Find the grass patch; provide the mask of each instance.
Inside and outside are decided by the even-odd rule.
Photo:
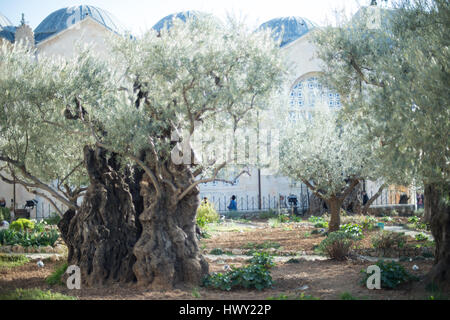
[[[75,300],[78,298],[71,296],[69,296],[58,293],[51,292],[51,290],[45,291],[38,289],[15,289],[17,290],[4,294],[0,294],[0,300]]]
[[[268,297],[267,300],[320,300],[320,298],[312,296],[313,295],[307,295],[304,293],[299,294],[301,295],[294,296],[290,296],[283,294],[281,294],[277,296]]]
[[[65,263],[59,267],[49,276],[46,279],[47,284],[52,285],[64,285],[64,283],[61,278],[62,278],[62,276],[66,271],[68,267],[67,263]]]
[[[21,266],[29,262],[30,260],[26,257],[23,255],[14,255],[0,254],[0,269],[5,268],[12,268]]]

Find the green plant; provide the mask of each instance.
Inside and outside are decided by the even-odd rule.
[[[312,216],[308,218],[308,220],[309,222],[314,223],[314,227],[317,228],[328,228],[328,222],[322,217]]]
[[[350,249],[354,242],[354,238],[346,232],[341,231],[337,231],[329,234],[320,244],[318,248],[320,251],[324,253],[331,258],[338,260],[342,260],[346,259],[350,252]]]
[[[39,223],[35,223],[35,225],[33,229],[33,232],[41,233],[45,231],[45,228],[46,224],[42,222],[37,222]]]
[[[387,289],[392,289],[396,288],[400,284],[408,282],[408,281],[417,280],[418,278],[408,273],[402,265],[394,261],[389,262],[385,262],[381,260],[375,264],[380,268],[381,274],[381,287]],[[363,275],[361,282],[362,285],[366,285],[367,279],[371,276],[364,270],[360,270]]]
[[[417,234],[416,233],[415,240],[418,241],[424,241],[428,240],[428,238],[425,234],[421,233]]]
[[[396,232],[381,230],[377,235],[372,238],[372,244],[374,248],[382,250],[395,249],[403,248],[406,242],[406,237],[404,233],[400,233]]]
[[[22,255],[14,255],[0,254],[0,268],[12,268],[16,267],[21,266],[29,262],[29,260],[26,256]]]
[[[369,217],[365,217],[361,224],[362,224],[362,228],[365,230],[371,230],[375,228],[377,223],[377,221],[374,217],[368,216]]]
[[[62,277],[65,273],[68,267],[68,266],[67,262],[56,269],[51,275],[47,277],[45,281],[50,285],[64,285],[64,282],[62,281]]]
[[[38,289],[15,289],[17,290],[4,294],[0,295],[0,300],[76,300],[76,297],[64,295],[59,293],[54,293],[49,290],[45,291]]]
[[[416,216],[421,217],[424,215],[424,209],[422,208],[417,209],[415,212],[414,212]]]
[[[312,223],[316,223],[321,221],[325,221],[324,220],[322,217],[316,216],[310,216],[308,219],[308,221]]]
[[[352,293],[346,292],[342,292],[344,293],[340,294],[340,299],[343,300],[359,300],[351,294]]]
[[[22,231],[33,230],[35,226],[35,224],[31,221],[27,219],[22,218],[12,222],[10,225],[10,229],[14,230],[15,231]]]
[[[210,253],[210,254],[215,255],[220,255],[224,254],[223,250],[219,248],[215,248],[211,250]]]
[[[192,290],[192,296],[197,299],[201,298],[201,295],[197,287],[194,287]]]
[[[11,219],[11,216],[10,209],[6,207],[0,207],[0,222],[3,221],[8,221],[8,223]]]
[[[415,216],[408,218],[408,222],[411,223],[415,224],[415,223],[419,222],[419,217]]]
[[[202,228],[206,226],[206,224],[219,221],[220,217],[216,210],[214,208],[213,204],[209,202],[202,202],[197,210],[197,224]]]
[[[44,219],[45,222],[49,225],[56,225],[60,222],[61,218],[57,213],[51,213],[49,217]]]
[[[244,288],[249,289],[253,288],[259,290],[273,286],[272,285],[272,278],[269,269],[273,266],[272,257],[265,253],[254,253],[252,259],[249,260],[250,265],[238,268],[232,266],[230,271],[224,274],[222,273],[215,273],[206,275],[203,279],[202,284],[205,287],[210,287],[222,290],[229,291],[234,288]]]
[[[43,233],[36,232],[16,231],[12,229],[5,230],[0,230],[0,244],[5,245],[21,245],[25,247],[36,246],[53,246],[59,237],[59,234],[57,230],[51,230],[47,232],[41,232]]]
[[[415,229],[420,230],[428,230],[430,229],[428,225],[425,223],[417,223],[414,225]]]
[[[315,223],[314,227],[317,228],[323,228],[328,229],[329,226],[327,221],[322,221]]]
[[[210,287],[226,291],[230,291],[234,288],[244,288],[249,289],[253,288],[259,290],[273,286],[272,285],[272,278],[269,271],[265,266],[261,265],[249,264],[251,265],[239,268],[232,267],[231,271],[224,274],[220,273],[214,273],[203,278],[202,285],[205,287]]]
[[[268,223],[271,228],[275,228],[279,227],[280,223],[281,223],[278,218],[269,218],[268,221]]]
[[[248,261],[252,264],[258,265],[262,265],[269,269],[274,266],[275,266],[275,263],[273,261],[273,257],[269,254],[265,252],[257,252],[253,254],[253,257]]]
[[[340,228],[340,231],[342,231],[349,235],[349,236],[353,238],[358,239],[362,238],[363,234],[362,232],[362,228],[360,225],[356,224],[349,223],[349,224],[342,225]]]

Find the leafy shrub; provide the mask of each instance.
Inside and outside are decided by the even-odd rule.
[[[317,228],[323,228],[327,229],[329,227],[328,222],[324,221],[318,221],[320,222],[315,223],[314,227]]]
[[[398,249],[403,248],[406,242],[406,237],[404,233],[401,233],[389,231],[384,231],[384,230],[379,232],[376,236],[372,238],[372,244],[374,248],[382,250],[394,249]]]
[[[421,217],[424,215],[424,209],[422,208],[417,209],[415,212],[414,212],[416,216]]]
[[[321,221],[325,221],[324,220],[322,217],[314,216],[310,216],[308,219],[308,221],[312,223],[316,223]]]
[[[362,238],[363,234],[362,232],[362,228],[360,225],[356,224],[349,223],[349,224],[342,225],[340,228],[340,231],[342,231],[349,235],[351,237],[357,239]]]
[[[209,202],[202,202],[197,210],[197,223],[200,227],[204,227],[206,224],[219,221],[220,217],[219,215],[214,208],[213,204]]]
[[[65,263],[54,271],[51,275],[47,277],[45,281],[50,285],[64,285],[64,282],[62,281],[62,277],[65,273],[68,267],[68,265],[69,264]]]
[[[416,233],[415,240],[418,241],[424,241],[428,240],[428,238],[425,234],[421,233],[417,234]]]
[[[53,246],[59,237],[59,234],[57,230],[51,230],[48,232],[37,232],[15,231],[11,229],[5,230],[0,230],[0,245],[21,245],[25,247],[36,246]]]
[[[383,216],[380,220],[384,222],[392,222],[393,220],[393,218],[388,216],[384,217]]]
[[[10,229],[14,230],[15,231],[20,231],[33,230],[35,226],[35,224],[31,221],[27,219],[22,218],[15,221],[13,221],[10,225]]]
[[[279,227],[280,223],[281,223],[279,219],[277,218],[269,218],[268,223],[271,228],[275,228]]]
[[[222,273],[215,273],[207,275],[203,278],[202,285],[205,287],[211,287],[217,289],[228,291],[234,288],[244,288],[249,289],[253,288],[259,290],[273,286],[272,285],[272,278],[270,274],[269,268],[273,266],[272,257],[265,253],[255,253],[250,261],[250,265],[238,268],[232,266],[230,271],[224,274]]]
[[[226,291],[229,291],[234,288],[241,288],[261,290],[272,286],[272,278],[268,269],[264,265],[250,264],[251,265],[239,268],[232,267],[232,270],[224,274],[220,273],[215,273],[205,276],[202,283],[203,287],[210,287]]]
[[[412,223],[415,224],[415,223],[419,222],[419,217],[415,216],[408,218],[408,223]]]
[[[51,213],[49,217],[44,219],[45,222],[49,225],[56,225],[60,222],[61,218],[57,213]]]
[[[308,220],[309,222],[314,223],[314,227],[317,228],[328,228],[328,223],[323,217],[311,216]]]
[[[45,228],[46,224],[42,222],[38,223],[36,223],[33,229],[34,232],[38,232],[41,233],[45,231]]]
[[[215,248],[211,250],[210,253],[210,254],[215,255],[220,255],[224,254],[223,250],[219,248]]]
[[[392,289],[396,288],[399,284],[405,283],[412,280],[416,280],[418,278],[408,273],[402,265],[394,261],[390,262],[385,262],[381,260],[375,264],[380,268],[381,274],[381,287],[387,289]],[[361,280],[361,284],[365,285],[367,283],[367,279],[371,276],[364,270],[360,271],[363,275],[363,279]]]
[[[269,254],[265,252],[256,252],[258,253],[254,253],[253,257],[248,261],[252,264],[258,265],[262,265],[269,269],[275,265],[273,261],[273,257]]]
[[[351,246],[353,245],[354,241],[353,237],[347,233],[342,231],[337,231],[329,234],[320,244],[318,248],[321,252],[325,253],[328,256],[333,259],[339,260],[343,260],[349,255]]]
[[[5,207],[0,207],[0,221],[8,221],[8,223],[11,219],[11,216],[10,209]]]
[[[371,230],[375,228],[377,223],[377,221],[374,217],[368,216],[370,217],[365,217],[363,221],[362,222],[362,228],[365,230]]]

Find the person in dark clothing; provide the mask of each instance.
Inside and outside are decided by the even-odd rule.
[[[231,211],[237,211],[237,204],[236,197],[234,194],[231,198],[230,205],[229,203],[228,209]]]
[[[362,200],[364,206],[369,200],[369,198],[366,192],[364,190],[362,194]]]

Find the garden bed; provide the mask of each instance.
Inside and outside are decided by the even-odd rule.
[[[375,263],[354,257],[344,261],[335,261],[322,256],[322,260],[309,261],[301,256],[310,255],[317,255],[317,247],[326,236],[322,234],[311,234],[316,229],[313,224],[308,222],[296,222],[280,223],[275,227],[268,221],[227,221],[221,224],[207,226],[209,238],[200,240],[200,246],[209,264],[210,273],[219,272],[224,273],[229,266],[240,267],[248,265],[251,254],[255,252],[267,252],[276,256],[275,265],[271,270],[273,286],[260,291],[253,289],[234,289],[228,292],[199,286],[194,288],[183,287],[164,292],[149,291],[132,285],[116,285],[105,288],[85,288],[73,291],[59,285],[51,286],[45,281],[63,262],[45,261],[45,268],[38,268],[34,260],[21,266],[0,271],[0,294],[20,288],[48,290],[70,296],[75,296],[79,299],[153,299],[212,299],[225,300],[256,299],[260,300],[273,299],[291,299],[305,297],[324,299],[341,299],[344,295],[359,299],[427,299],[431,295],[417,282],[402,285],[394,290],[370,290],[360,284],[362,277],[361,270]],[[400,259],[400,264],[412,275],[422,277],[429,271],[433,263],[432,259],[420,259],[413,257]],[[378,230],[364,231],[364,238],[360,241],[358,250],[373,250],[371,238]],[[415,245],[419,243],[412,238],[408,240],[408,245]],[[216,251],[220,256],[210,255],[213,249],[221,249]]]

